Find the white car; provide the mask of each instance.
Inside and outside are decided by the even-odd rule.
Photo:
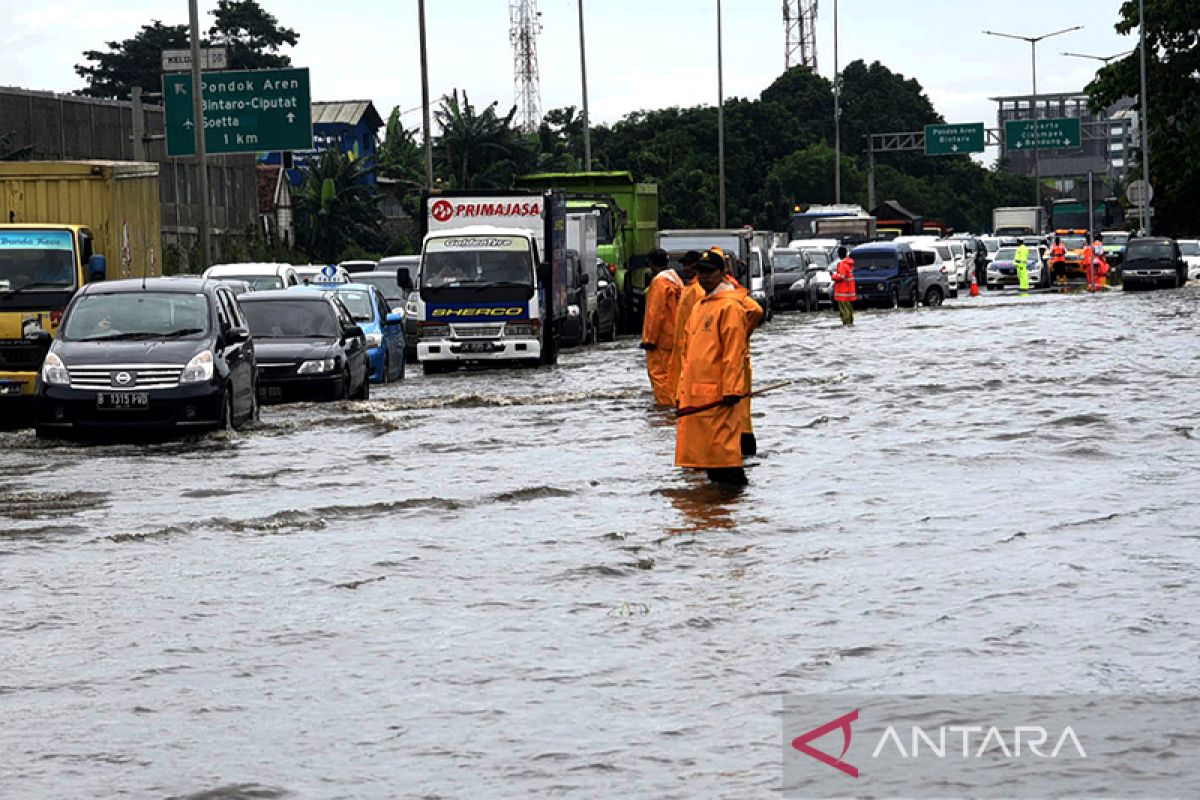
[[[918,268],[918,289],[921,302],[928,307],[940,306],[950,294],[949,270],[937,248],[930,244],[922,243],[909,244],[911,250],[917,255],[920,262]]]
[[[215,265],[206,270],[201,277],[221,281],[243,281],[255,291],[259,291],[289,288],[301,284],[301,279],[292,265],[275,263],[232,263]]]
[[[335,265],[316,265],[311,264],[295,267],[296,273],[303,284],[330,284],[351,283],[350,275],[345,268]]]
[[[1187,240],[1179,239],[1178,243],[1181,253],[1187,265],[1188,280],[1200,280],[1200,240]]]
[[[945,240],[949,244],[955,267],[956,273],[955,287],[965,287],[969,285],[968,258],[965,244],[963,241],[955,239]]]
[[[947,267],[947,275],[949,282],[949,297],[957,297],[959,288],[959,272],[955,263],[950,243],[935,236],[903,236],[895,238],[894,242],[907,244],[911,247],[919,246],[933,246],[938,252]],[[953,263],[954,268],[950,268]]]
[[[823,305],[833,306],[832,293],[832,274],[836,267],[836,250],[837,244],[834,240],[797,240],[792,243],[795,249],[805,251],[817,269],[810,273],[809,280],[817,286],[818,307]],[[833,251],[825,244],[822,244],[827,241],[833,243]]]

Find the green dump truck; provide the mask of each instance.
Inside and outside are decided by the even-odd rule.
[[[597,216],[597,256],[606,262],[614,273],[620,296],[620,327],[625,333],[639,332],[644,311],[644,295],[651,276],[646,256],[656,246],[658,223],[658,184],[636,182],[631,172],[609,172],[543,173],[520,176],[514,183],[516,188],[561,190],[567,193],[568,210],[592,209]]]

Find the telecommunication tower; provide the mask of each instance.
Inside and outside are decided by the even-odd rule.
[[[794,66],[805,66],[816,73],[817,67],[816,28],[817,8],[817,0],[784,0],[783,9],[786,42],[785,47],[785,65],[788,69]]]
[[[537,36],[542,32],[541,15],[537,8],[537,0],[510,0],[510,39],[514,52],[514,90],[518,124],[521,130],[526,133],[536,132],[541,122],[540,76],[537,55]]]

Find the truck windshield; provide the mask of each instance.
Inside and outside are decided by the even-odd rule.
[[[76,274],[73,235],[68,231],[6,230],[0,232],[0,292],[28,290],[60,291],[64,289],[73,289],[76,285]]]
[[[499,284],[510,285],[532,285],[533,275],[529,250],[472,249],[440,250],[429,249],[424,255],[422,272],[422,288],[433,289],[452,287],[469,287]]]
[[[78,341],[97,341],[111,339],[149,339],[198,337],[208,332],[210,315],[207,299],[203,294],[191,294],[176,292],[137,292],[115,294],[102,293],[82,296],[70,310],[65,320],[61,334],[64,339]]]

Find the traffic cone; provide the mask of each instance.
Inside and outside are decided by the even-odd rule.
[[[972,270],[969,294],[970,297],[978,297],[980,293],[978,282],[977,274]]]

